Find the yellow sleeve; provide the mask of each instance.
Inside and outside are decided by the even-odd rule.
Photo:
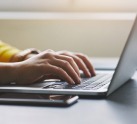
[[[0,42],[0,62],[9,62],[12,57],[13,56],[18,53],[20,52],[20,50],[9,45],[1,41]]]

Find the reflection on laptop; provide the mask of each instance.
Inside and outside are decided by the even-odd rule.
[[[102,95],[107,96],[109,95],[117,89],[124,84],[132,77],[136,70],[137,66],[137,54],[136,56],[137,50],[137,19],[135,19],[135,21],[131,31],[124,48],[117,66],[115,72],[112,74],[98,74],[97,76],[90,78],[82,78],[82,80],[81,84],[77,85],[70,85],[66,82],[59,81],[55,81],[49,82],[51,81],[45,82],[43,82],[38,84],[34,84],[27,87],[20,87],[16,86],[10,87],[12,86],[6,86],[0,87],[0,92],[10,92],[29,93],[34,93],[53,94],[62,94],[81,95],[91,95],[98,96]]]

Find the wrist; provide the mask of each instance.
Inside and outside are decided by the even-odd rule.
[[[22,76],[23,72],[23,68],[24,70],[26,65],[25,63],[24,65],[25,61],[21,62],[10,63],[10,67],[9,70],[10,74],[10,78],[11,82],[10,83],[20,84],[17,82],[20,82],[18,81],[22,79],[20,79],[23,75]]]
[[[16,73],[14,72],[16,72],[17,64],[15,63],[0,63],[0,84],[10,84],[10,83],[15,81],[16,77]]]

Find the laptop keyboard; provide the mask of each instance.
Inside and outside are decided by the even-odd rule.
[[[80,89],[85,90],[97,90],[110,83],[112,76],[113,75],[107,74],[99,74],[91,78],[82,78],[81,80],[81,84],[75,85],[71,85],[66,82],[56,81],[58,82],[54,82],[48,83],[50,84],[43,87],[43,88],[47,89],[51,88],[49,89],[73,89],[82,90]]]

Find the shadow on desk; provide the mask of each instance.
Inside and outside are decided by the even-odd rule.
[[[101,124],[99,123],[106,124],[136,124],[137,122],[137,80],[131,79],[124,85],[117,90],[112,94],[109,97],[100,99],[94,98],[87,99],[83,99],[79,102],[81,102],[82,100],[84,107],[90,116],[90,120],[92,120],[93,119],[91,115],[93,114],[93,118],[94,116],[96,118],[94,123]],[[92,113],[94,110],[94,114]],[[81,109],[83,108],[78,108]],[[97,120],[99,121],[96,121]]]
[[[137,80],[132,79],[130,80],[124,85],[117,90],[113,93],[106,99],[109,101],[114,102],[118,104],[124,105],[128,107],[128,106],[137,107]]]
[[[108,97],[100,96],[80,96],[81,99],[94,100],[98,100],[96,101],[100,100],[104,100],[108,102],[109,104],[109,102],[121,105],[128,106],[136,107],[137,109],[137,80],[131,79],[121,87],[118,89],[113,93],[109,96]]]

